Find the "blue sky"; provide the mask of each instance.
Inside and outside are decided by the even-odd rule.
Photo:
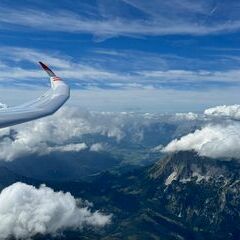
[[[240,79],[240,18],[239,14],[240,6],[240,1],[190,0],[171,0],[167,1],[155,0],[150,1],[142,0],[92,0],[76,1],[72,0],[64,1],[40,1],[34,0],[16,1],[2,0],[0,4],[0,101],[11,104],[31,98],[46,86],[46,78],[35,62],[40,60],[47,63],[72,86],[73,94],[69,104],[82,106],[91,110],[118,111],[152,111],[156,112],[199,111],[214,105],[239,103]]]

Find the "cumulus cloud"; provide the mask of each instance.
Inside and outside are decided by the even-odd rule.
[[[75,229],[81,229],[85,227],[102,227],[111,222],[111,215],[105,215],[97,211],[91,211],[89,206],[81,206],[81,201],[74,198],[70,193],[56,192],[49,188],[43,185],[38,188],[18,182],[8,187],[3,190],[0,195],[0,238],[5,239],[10,237],[14,237],[18,239],[28,239],[37,234],[56,234],[68,228]]]
[[[104,146],[100,143],[96,143],[92,145],[91,144],[90,151],[92,151],[96,152],[103,151],[104,150]]]
[[[121,143],[130,144],[142,144],[151,150],[156,146],[166,145],[166,141],[170,141],[176,138],[179,138],[187,134],[188,135],[180,139],[177,139],[164,148],[166,151],[195,150],[202,153],[211,141],[211,147],[216,140],[220,140],[224,147],[226,142],[222,139],[231,139],[237,134],[238,128],[238,122],[231,120],[231,118],[238,119],[238,113],[239,105],[221,106],[206,110],[204,114],[188,113],[164,114],[150,113],[118,112],[92,112],[86,111],[77,107],[65,107],[52,116],[31,122],[0,130],[0,145],[1,151],[0,156],[0,160],[11,161],[15,159],[33,154],[38,155],[45,155],[57,152],[79,152],[84,150],[97,152],[102,151],[108,151],[117,144]],[[236,154],[229,154],[230,146],[225,154],[220,154],[226,157],[236,156]],[[194,144],[190,143],[186,144],[189,139],[194,139]],[[217,147],[211,150],[211,152],[216,151],[220,152]],[[215,155],[213,153],[209,154],[205,153],[203,154],[207,156]],[[197,129],[201,129],[191,134],[188,134]],[[221,128],[230,130],[224,132]],[[150,145],[148,140],[152,138]],[[230,118],[226,120],[226,116]],[[205,141],[208,143],[206,146]]]
[[[221,124],[212,125],[208,125],[199,130],[184,136],[179,139],[176,139],[170,142],[162,151],[165,152],[188,151],[194,150],[200,155],[215,158],[226,158],[228,159],[233,158],[240,159],[240,124],[236,122],[233,122],[227,125]]]
[[[81,142],[79,138],[77,143],[73,144],[71,143],[73,139],[78,138],[85,133],[91,133],[92,131],[96,131],[96,129],[91,129],[90,124],[87,120],[80,116],[77,111],[73,111],[70,109],[66,109],[59,112],[55,115],[51,117],[42,119],[37,121],[30,122],[25,124],[14,127],[14,134],[12,133],[11,128],[2,129],[0,132],[0,137],[2,138],[0,142],[1,151],[0,158],[2,160],[10,161],[18,157],[30,154],[47,154],[54,151],[78,151],[86,149],[86,144]]]
[[[77,144],[69,144],[62,146],[48,147],[47,151],[46,152],[74,152],[79,152],[87,149],[89,147],[84,143],[79,143]]]
[[[229,105],[231,106],[224,105],[220,105],[222,106],[217,106],[212,108],[206,109],[204,112],[205,115],[219,117],[228,117],[233,119],[240,120],[240,105]]]
[[[15,159],[33,154],[38,155],[45,155],[57,152],[79,152],[84,150],[97,152],[102,151],[109,151],[105,147],[111,138],[111,144],[117,144],[122,142],[129,144],[148,144],[147,139],[154,139],[152,145],[146,145],[151,151],[161,151],[162,144],[166,146],[166,139],[170,141],[175,138],[178,138],[169,143],[162,151],[168,152],[175,151],[195,150],[201,155],[213,157],[239,158],[238,141],[238,133],[240,129],[239,123],[230,119],[226,120],[225,116],[234,119],[238,119],[239,104],[231,106],[220,106],[206,110],[204,114],[188,113],[165,114],[122,112],[118,113],[110,112],[89,112],[75,107],[71,108],[65,107],[51,117],[46,118],[13,127],[0,130],[0,160],[11,161]],[[91,143],[97,139],[101,139],[101,142]],[[153,149],[155,146],[160,146],[159,148]],[[188,134],[193,131],[196,132]]]
[[[172,140],[169,144],[162,149],[162,152],[192,151],[196,151],[199,155],[214,158],[219,158],[232,159],[230,158],[240,159],[240,133],[240,123],[234,120],[240,120],[240,105],[234,104],[236,105],[222,105],[206,109],[204,112],[204,115],[193,115],[196,119],[200,119],[204,120],[202,125],[199,129],[180,138]],[[182,117],[181,113],[179,116]],[[191,119],[191,114],[189,119]]]
[[[194,112],[190,112],[186,113],[176,113],[174,117],[177,119],[182,120],[196,120],[200,117],[199,114],[193,113]]]
[[[239,115],[239,105],[232,106],[220,106],[206,110],[204,114],[188,113],[167,114],[122,112],[118,113],[110,112],[89,112],[75,107],[71,108],[65,107],[52,116],[24,124],[0,130],[0,160],[11,161],[21,157],[33,154],[40,155],[45,155],[57,152],[79,152],[84,150],[91,151],[108,151],[105,144],[116,144],[124,142],[126,144],[142,144],[151,150],[160,151],[161,145],[166,145],[166,140],[170,141],[177,137],[162,150],[166,152],[176,151],[195,150],[201,155],[213,157],[217,157],[238,158],[238,133],[240,129],[240,123],[231,119],[238,119]],[[149,146],[148,139],[155,139]],[[91,143],[97,139],[102,142]],[[153,150],[154,146],[160,146],[160,147]],[[226,117],[231,118],[226,121]],[[188,134],[193,131],[196,132]]]
[[[55,152],[77,152],[88,149],[91,151],[102,151],[104,146],[100,143],[93,144],[89,149],[87,145],[82,139],[84,135],[99,134],[108,138],[112,138],[118,141],[125,137],[124,122],[127,121],[128,117],[121,117],[121,114],[108,113],[102,112],[96,113],[92,113],[76,108],[68,108],[66,107],[50,117],[8,128],[2,129],[0,131],[0,145],[1,151],[0,156],[0,160],[11,161],[17,158],[32,154],[43,155]]]
[[[111,144],[117,144],[123,141],[138,143],[144,141],[145,136],[152,127],[154,128],[159,124],[159,131],[158,128],[151,134],[162,134],[161,130],[165,131],[163,126],[167,123],[176,126],[176,130],[178,137],[182,131],[186,132],[186,130],[195,125],[196,119],[200,122],[198,117],[192,113],[179,115],[149,114],[144,114],[128,112],[112,113],[114,112],[89,112],[76,107],[65,107],[52,116],[27,123],[0,130],[0,145],[1,151],[0,156],[0,160],[11,161],[24,156],[33,155],[45,155],[57,152],[79,152],[84,150],[91,151],[107,151],[106,145],[111,138]],[[91,143],[96,140],[96,136],[100,136],[101,142]]]

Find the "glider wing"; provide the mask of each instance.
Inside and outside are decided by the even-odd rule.
[[[47,66],[41,62],[39,62],[42,67],[47,73],[49,75],[51,83],[51,89],[37,99],[31,101],[21,105],[7,108],[0,109],[0,128],[6,127],[22,123],[50,115],[56,112],[68,99],[70,95],[70,91],[69,87],[60,77],[56,76],[54,72]]]

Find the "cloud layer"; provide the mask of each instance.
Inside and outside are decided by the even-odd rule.
[[[195,150],[201,155],[213,157],[239,158],[238,144],[239,138],[240,123],[233,120],[238,119],[239,113],[239,105],[221,106],[205,110],[205,114],[187,113],[165,114],[122,112],[118,113],[110,112],[89,112],[82,109],[65,107],[52,116],[24,124],[0,130],[0,145],[1,149],[0,160],[7,161],[11,161],[25,156],[34,155],[46,155],[60,152],[101,151],[111,151],[112,147],[121,146],[137,147],[139,144],[150,150],[159,145],[166,145],[167,142],[172,141],[162,150],[166,152],[191,150]]]
[[[0,239],[6,239],[10,237],[14,237],[18,239],[28,239],[37,234],[56,234],[68,228],[75,229],[81,229],[86,226],[91,227],[102,227],[110,223],[111,216],[103,214],[97,211],[93,212],[90,210],[88,206],[81,207],[81,201],[76,199],[69,193],[55,192],[50,188],[43,185],[38,188],[18,182],[8,187],[3,190],[0,195]]]
[[[218,4],[213,0],[207,1],[195,1],[185,0],[180,3],[175,0],[171,0],[167,2],[161,1],[154,1],[148,2],[141,0],[123,0],[115,2],[103,1],[98,1],[96,5],[83,4],[79,3],[69,4],[64,8],[56,8],[53,15],[41,5],[37,7],[33,4],[24,8],[19,7],[18,9],[8,8],[3,5],[1,8],[0,20],[3,27],[11,28],[26,27],[46,31],[77,33],[87,33],[92,34],[100,38],[114,37],[120,35],[133,37],[138,36],[152,35],[154,36],[174,34],[181,34],[202,35],[227,32],[238,31],[240,27],[240,21],[237,12],[239,5],[237,1],[228,2],[224,1]],[[76,9],[81,9],[81,11],[76,12]]]
[[[5,161],[11,161],[25,156],[34,155],[44,155],[53,154],[59,152],[69,152],[92,151],[96,152],[103,151],[108,151],[109,147],[117,145],[124,142],[124,145],[130,147],[135,144],[145,144],[148,146],[148,139],[152,139],[150,149],[152,146],[153,139],[160,143],[174,134],[181,135],[196,125],[200,127],[202,123],[208,121],[197,114],[190,113],[167,115],[163,114],[159,114],[124,112],[117,113],[111,112],[89,112],[79,108],[73,107],[65,107],[52,116],[27,123],[0,130],[0,145],[1,151],[0,156],[0,160]],[[175,130],[169,134],[166,125],[172,125]]]
[[[104,146],[99,142],[86,144],[84,141],[83,136],[87,134],[90,135],[98,134],[108,138],[112,138],[119,142],[126,134],[125,129],[122,129],[130,117],[127,115],[100,112],[98,113],[91,113],[78,108],[69,108],[65,107],[52,116],[35,121],[9,128],[1,129],[0,132],[0,148],[1,146],[0,160],[9,161],[25,156],[33,154],[40,155],[45,155],[56,152],[77,152],[85,150],[94,151],[100,151],[104,150]]]
[[[174,55],[167,55],[130,50],[113,50],[95,49],[84,55],[80,61],[69,56],[58,52],[40,51],[36,49],[4,46],[0,48],[0,83],[5,83],[6,79],[16,84],[20,79],[22,83],[33,85],[32,78],[42,78],[45,76],[41,69],[35,64],[40,60],[50,64],[56,69],[56,73],[70,82],[76,88],[90,88],[94,87],[119,89],[123,88],[148,88],[171,87],[172,83],[175,87],[180,80],[183,87],[191,83],[196,85],[198,83],[206,84],[227,83],[237,84],[239,73],[235,66],[239,66],[239,58],[230,55],[216,56],[212,55],[210,59],[205,60]]]
[[[82,105],[98,111],[111,111],[117,109],[121,111],[125,111],[129,108],[136,109],[144,108],[144,111],[159,111],[163,112],[176,111],[201,111],[210,105],[233,104],[239,93],[239,83],[237,80],[240,73],[238,69],[240,58],[229,55],[216,56],[212,53],[210,58],[199,58],[183,57],[170,54],[150,53],[134,50],[94,49],[88,51],[79,58],[78,56],[72,57],[61,52],[16,47],[0,47],[0,91],[1,101],[9,105],[19,103],[19,98],[23,101],[35,96],[29,88],[36,91],[36,94],[40,94],[37,90],[43,90],[43,86],[48,84],[49,82],[45,74],[36,63],[39,60],[50,64],[58,75],[64,78],[70,84],[72,91],[72,97],[68,103],[78,105],[80,100]],[[137,98],[132,98],[133,94]],[[176,99],[181,99],[181,101],[176,101]]]

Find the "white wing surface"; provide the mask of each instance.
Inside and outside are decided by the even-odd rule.
[[[40,118],[50,115],[56,112],[68,99],[70,95],[70,90],[68,85],[60,78],[55,75],[51,69],[41,62],[39,62],[43,69],[46,71],[50,78],[51,84],[51,89],[41,96],[39,98],[18,106],[11,107],[0,109],[0,128],[1,128],[18,124]]]

